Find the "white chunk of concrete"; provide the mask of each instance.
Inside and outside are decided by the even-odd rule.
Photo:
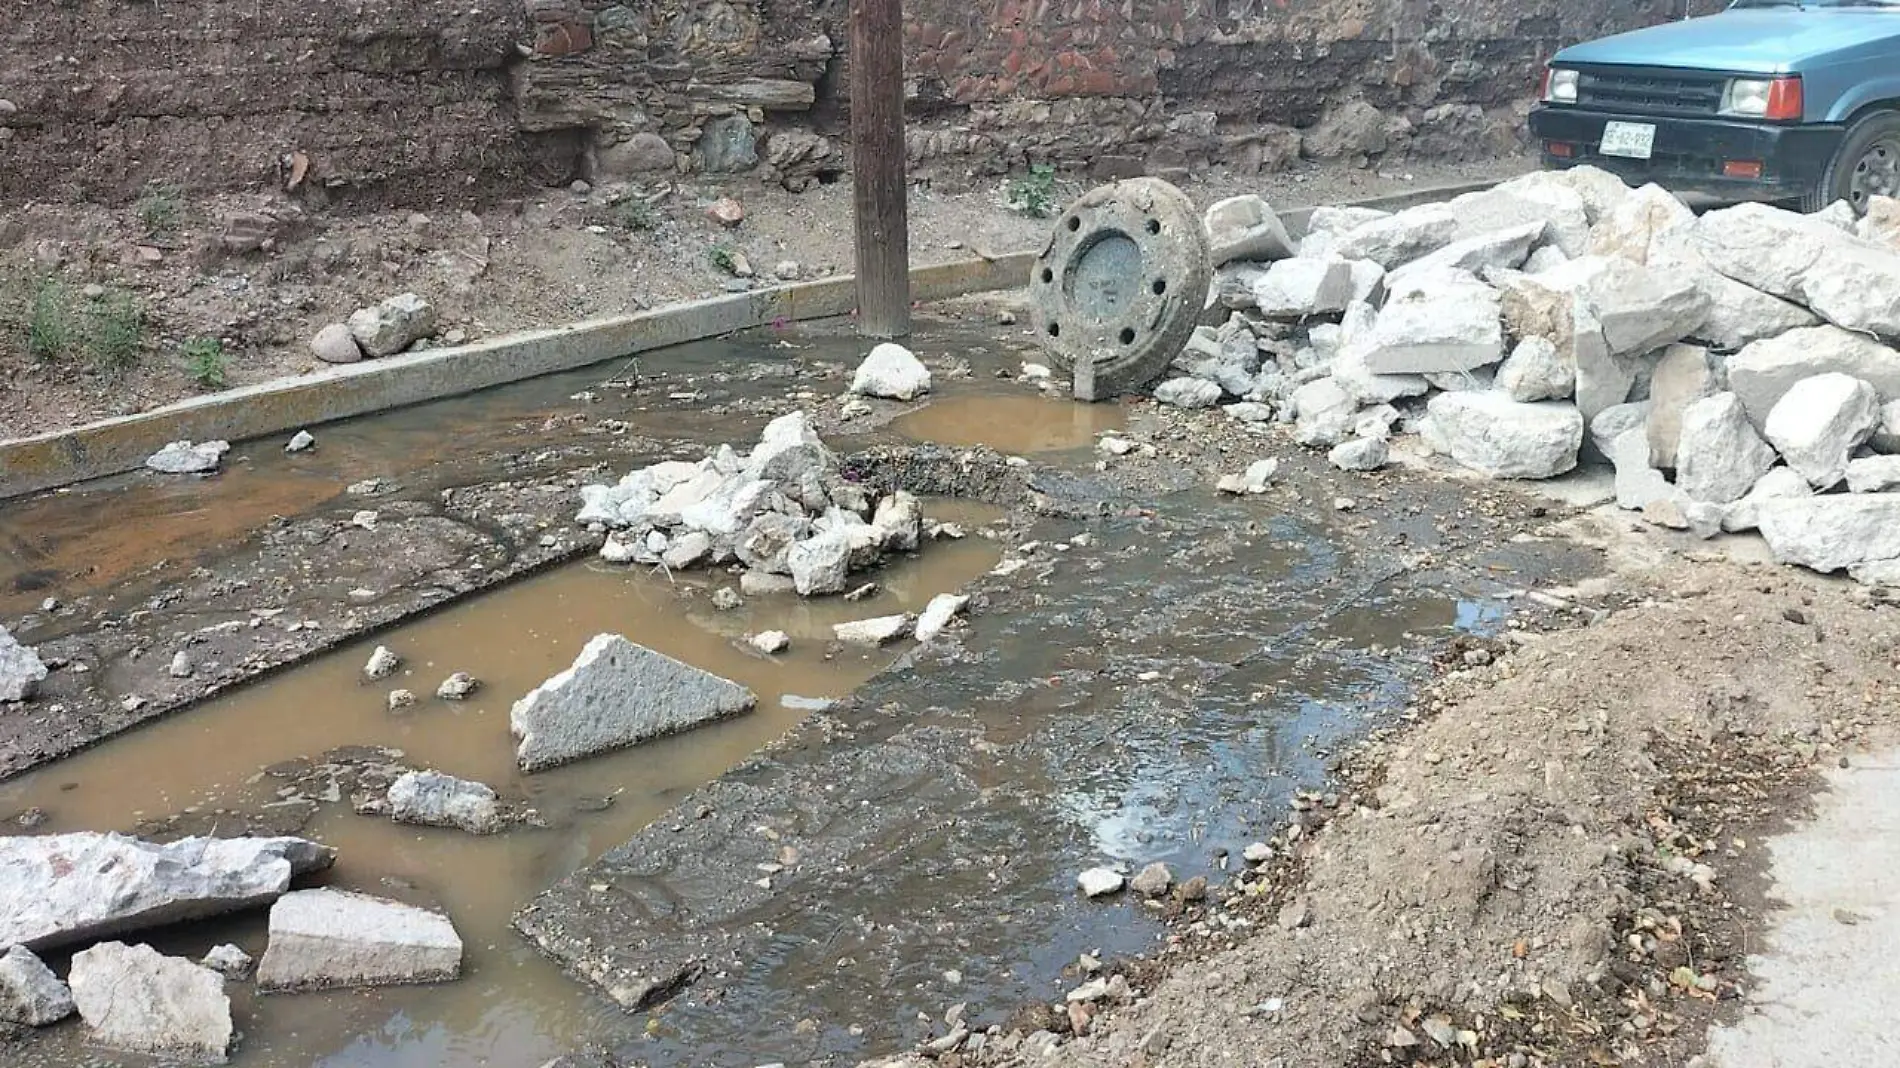
[[[1345,260],[1293,258],[1274,262],[1253,287],[1254,301],[1261,314],[1270,318],[1300,319],[1343,312],[1354,297],[1354,280],[1351,268]]]
[[[1800,329],[1746,346],[1727,360],[1728,387],[1740,396],[1757,428],[1764,428],[1770,411],[1797,382],[1823,374],[1838,373],[1868,382],[1883,400],[1900,399],[1900,352],[1871,339],[1836,327],[1827,325]]]
[[[929,642],[941,634],[949,625],[954,618],[962,614],[970,599],[967,595],[945,593],[937,595],[930,601],[919,615],[914,630],[914,636],[918,642]]]
[[[1364,367],[1375,374],[1417,374],[1467,371],[1499,362],[1504,354],[1498,292],[1463,271],[1415,273],[1389,288],[1386,302],[1379,312],[1363,356]]]
[[[1429,444],[1461,465],[1499,479],[1547,479],[1575,468],[1584,433],[1583,418],[1574,405],[1551,401],[1528,404],[1516,402],[1499,392],[1440,393],[1429,400],[1422,430]]]
[[[511,730],[517,741],[517,762],[523,771],[532,772],[634,744],[749,710],[757,701],[750,690],[610,633],[592,638],[571,667],[553,676],[514,704],[511,711]]]
[[[76,1008],[71,991],[40,959],[24,946],[14,945],[0,959],[0,1022],[35,1027],[49,1026],[73,1014]]]
[[[485,784],[461,779],[437,771],[425,770],[407,772],[392,782],[387,795],[389,815],[395,822],[458,829],[474,834],[490,834],[500,829],[501,819],[498,799],[494,790]]]
[[[1855,493],[1876,493],[1900,490],[1900,455],[1879,455],[1853,459],[1848,463],[1845,476],[1849,491]]]
[[[1777,560],[1828,573],[1862,564],[1900,558],[1900,493],[1875,494],[1848,494],[1764,500],[1756,506],[1759,529]]]
[[[296,991],[429,983],[453,980],[460,974],[464,945],[449,919],[437,913],[392,901],[327,888],[295,892],[279,899],[270,911],[267,947],[256,973],[260,992]]]
[[[1389,270],[1433,252],[1451,242],[1459,234],[1459,218],[1445,205],[1425,205],[1364,223],[1344,232],[1334,232],[1330,248],[1335,256],[1350,260],[1370,260]]]
[[[1571,397],[1575,389],[1575,367],[1559,355],[1555,345],[1546,338],[1534,336],[1521,340],[1498,368],[1495,385],[1514,401],[1528,403],[1545,400],[1562,400]]]
[[[1693,500],[1723,505],[1740,499],[1775,465],[1776,453],[1754,430],[1736,394],[1725,392],[1691,402],[1682,409],[1675,453],[1678,487]]]
[[[1225,199],[1210,206],[1203,217],[1208,234],[1213,266],[1219,267],[1232,261],[1267,261],[1283,259],[1293,254],[1285,225],[1267,201],[1260,196],[1248,194]]]
[[[428,301],[415,293],[405,293],[384,300],[372,308],[360,309],[350,316],[347,324],[350,334],[366,354],[373,357],[389,356],[402,351],[417,341],[433,334],[436,323],[436,311]]]
[[[850,390],[857,395],[908,401],[932,390],[932,379],[928,368],[903,346],[887,342],[875,346],[856,371]]]
[[[1758,529],[1758,506],[1762,501],[1813,496],[1815,491],[1799,473],[1788,467],[1775,467],[1760,478],[1745,496],[1727,506],[1723,518],[1723,530],[1734,533]]]
[[[190,474],[207,473],[218,469],[222,456],[230,449],[227,442],[219,440],[194,444],[189,441],[176,441],[169,443],[146,459],[145,466],[150,470],[170,474]]]
[[[188,838],[162,845],[115,834],[78,833],[0,838],[0,943],[39,950],[266,904],[286,891],[293,876],[328,867],[335,853],[325,846],[299,838]]]
[[[90,1041],[108,1048],[151,1055],[190,1064],[225,1064],[235,1033],[222,975],[181,958],[167,957],[148,946],[107,941],[73,955],[69,978],[77,1012],[88,1027]]]
[[[1162,382],[1153,389],[1153,397],[1159,403],[1187,409],[1209,408],[1219,403],[1223,395],[1222,387],[1208,380],[1196,377],[1181,377]]]
[[[911,633],[914,621],[908,614],[897,614],[862,620],[840,623],[833,626],[834,636],[841,642],[851,645],[877,647],[902,639]]]
[[[34,697],[50,672],[35,650],[19,643],[4,626],[0,626],[0,702],[23,702]]]
[[[1720,370],[1706,349],[1699,346],[1678,344],[1665,349],[1651,376],[1650,393],[1651,408],[1646,422],[1652,461],[1659,468],[1676,468],[1683,413],[1689,404],[1722,391]]]
[[[1841,373],[1827,373],[1797,382],[1775,405],[1768,415],[1763,434],[1793,469],[1799,472],[1817,489],[1826,490],[1843,480],[1851,454],[1870,436],[1879,419],[1879,402],[1872,385]]]

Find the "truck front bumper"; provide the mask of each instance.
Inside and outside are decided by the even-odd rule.
[[[1815,189],[1844,134],[1838,125],[1781,125],[1722,118],[1689,118],[1607,113],[1570,106],[1540,104],[1532,110],[1528,125],[1540,142],[1546,166],[1560,168],[1588,164],[1607,170],[1634,184],[1654,182],[1676,192],[1703,193],[1730,200],[1776,200],[1797,198]],[[1634,159],[1600,154],[1605,124],[1614,121],[1652,124],[1656,127],[1651,159]]]

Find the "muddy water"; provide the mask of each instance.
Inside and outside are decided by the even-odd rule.
[[[1119,404],[1085,404],[1033,395],[962,395],[934,401],[927,406],[893,421],[892,429],[913,439],[955,447],[986,446],[1008,454],[1044,453],[1090,447],[1101,433],[1124,428],[1127,414]]]
[[[185,810],[254,810],[282,784],[259,769],[347,744],[384,745],[404,750],[405,762],[487,782],[505,796],[527,799],[552,825],[487,838],[407,827],[351,813],[345,803],[326,805],[307,833],[338,848],[341,857],[330,883],[435,902],[452,916],[467,945],[467,976],[457,984],[364,993],[276,997],[254,1007],[235,985],[242,1042],[233,1063],[267,1068],[408,1068],[536,1064],[624,1024],[530,950],[506,925],[512,912],[553,880],[624,840],[666,810],[679,796],[747,758],[806,715],[781,699],[844,696],[903,651],[825,653],[833,622],[920,608],[934,594],[960,587],[995,564],[999,554],[991,542],[975,538],[930,544],[918,558],[896,563],[875,576],[882,591],[861,603],[757,597],[731,613],[711,609],[708,576],[665,576],[589,563],[563,568],[410,624],[1,786],[0,812],[39,805],[52,815],[46,830],[129,829],[141,818]],[[760,696],[755,712],[696,731],[532,776],[514,770],[507,715],[511,701],[570,662],[587,637],[610,630],[747,685]],[[261,917],[163,933],[163,948],[196,956],[218,941],[234,939],[255,955],[264,949]],[[69,1024],[20,1068],[75,1064],[80,1029]],[[360,667],[375,644],[386,644],[406,658],[400,675],[372,685],[361,680]],[[473,699],[459,704],[432,699],[440,679],[462,669],[485,682]],[[774,659],[753,654],[742,638],[765,628],[789,632],[793,649]],[[931,501],[931,515],[972,525],[996,518],[993,509]],[[407,687],[422,699],[403,714],[386,711],[386,693]]]

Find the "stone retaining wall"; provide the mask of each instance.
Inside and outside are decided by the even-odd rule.
[[[842,173],[847,0],[467,0],[371,0],[357,5],[260,5],[222,0],[15,2],[0,27],[0,199],[128,200],[154,180],[192,191],[299,187],[399,202],[471,198],[490,188],[690,171],[751,173],[798,188]],[[1595,3],[1395,0],[910,0],[905,18],[914,162],[943,161],[989,174],[1040,160],[1108,175],[1176,172],[1218,163],[1249,170],[1274,169],[1299,156],[1481,155],[1512,146],[1539,62],[1562,43],[1677,16],[1685,0],[1599,0]]]

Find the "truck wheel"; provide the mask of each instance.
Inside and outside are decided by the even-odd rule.
[[[1868,115],[1849,128],[1838,150],[1825,169],[1817,188],[1802,198],[1801,208],[1809,213],[1823,210],[1837,200],[1846,200],[1858,214],[1863,214],[1871,196],[1900,196],[1900,113],[1882,111]]]

